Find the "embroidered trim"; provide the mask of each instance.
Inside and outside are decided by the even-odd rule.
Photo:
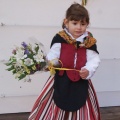
[[[63,30],[58,33],[58,34],[68,42],[66,43],[73,44],[77,41],[76,40],[71,38],[64,30]]]
[[[95,44],[96,43],[96,39],[94,38],[93,37],[91,33],[89,32],[88,31],[88,35],[89,36],[85,37],[84,42],[79,45],[81,47],[89,48]],[[58,34],[67,41],[67,43],[75,45],[75,47],[77,47],[76,42],[76,40],[71,38],[64,30],[63,30],[58,33]]]
[[[90,48],[92,46],[96,43],[96,40],[90,32],[88,32],[88,36],[85,38],[84,43],[86,48]]]

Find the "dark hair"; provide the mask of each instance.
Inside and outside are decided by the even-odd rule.
[[[86,21],[89,25],[89,15],[87,9],[83,6],[77,3],[72,4],[68,9],[67,9],[65,18],[69,20],[69,21],[73,20],[77,21],[81,20],[82,22]],[[65,27],[64,22],[62,26],[64,29]]]

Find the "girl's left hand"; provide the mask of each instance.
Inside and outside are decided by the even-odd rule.
[[[82,79],[86,79],[89,74],[89,71],[85,68],[84,68],[80,70],[80,76]]]

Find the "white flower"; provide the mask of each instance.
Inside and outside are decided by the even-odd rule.
[[[15,65],[15,67],[21,67],[23,62],[21,61],[23,60],[18,60]]]
[[[20,73],[16,73],[15,76],[15,78],[18,78],[21,74]]]
[[[35,44],[33,44],[32,46],[32,50],[35,54],[36,53],[35,49],[39,46]]]
[[[26,59],[25,60],[24,64],[28,66],[35,64],[34,63],[32,59],[28,58]]]
[[[16,52],[16,56],[15,54],[17,60],[26,58],[27,57],[26,53],[24,56],[24,50],[23,50],[19,48],[18,48]]]
[[[36,61],[39,62],[44,62],[43,55],[44,54],[40,51],[38,51],[38,54],[33,56]]]

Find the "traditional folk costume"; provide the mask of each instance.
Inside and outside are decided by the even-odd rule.
[[[56,34],[52,41],[51,46],[50,52],[48,54],[46,59],[51,60],[55,59],[54,64],[55,65],[61,64],[59,62],[60,60],[62,64],[61,68],[66,68],[69,70],[56,70],[54,77],[50,77],[47,81],[42,90],[40,95],[34,105],[28,120],[100,120],[100,114],[99,107],[96,94],[93,86],[90,79],[92,77],[96,70],[99,65],[100,61],[98,54],[96,43],[96,41],[93,37],[91,33],[86,31],[84,34],[75,40],[72,36],[67,30],[68,29],[65,29]],[[84,69],[82,68],[86,68],[89,72],[89,76],[85,79],[82,79],[79,74],[79,70]],[[59,61],[56,59],[58,57]]]

